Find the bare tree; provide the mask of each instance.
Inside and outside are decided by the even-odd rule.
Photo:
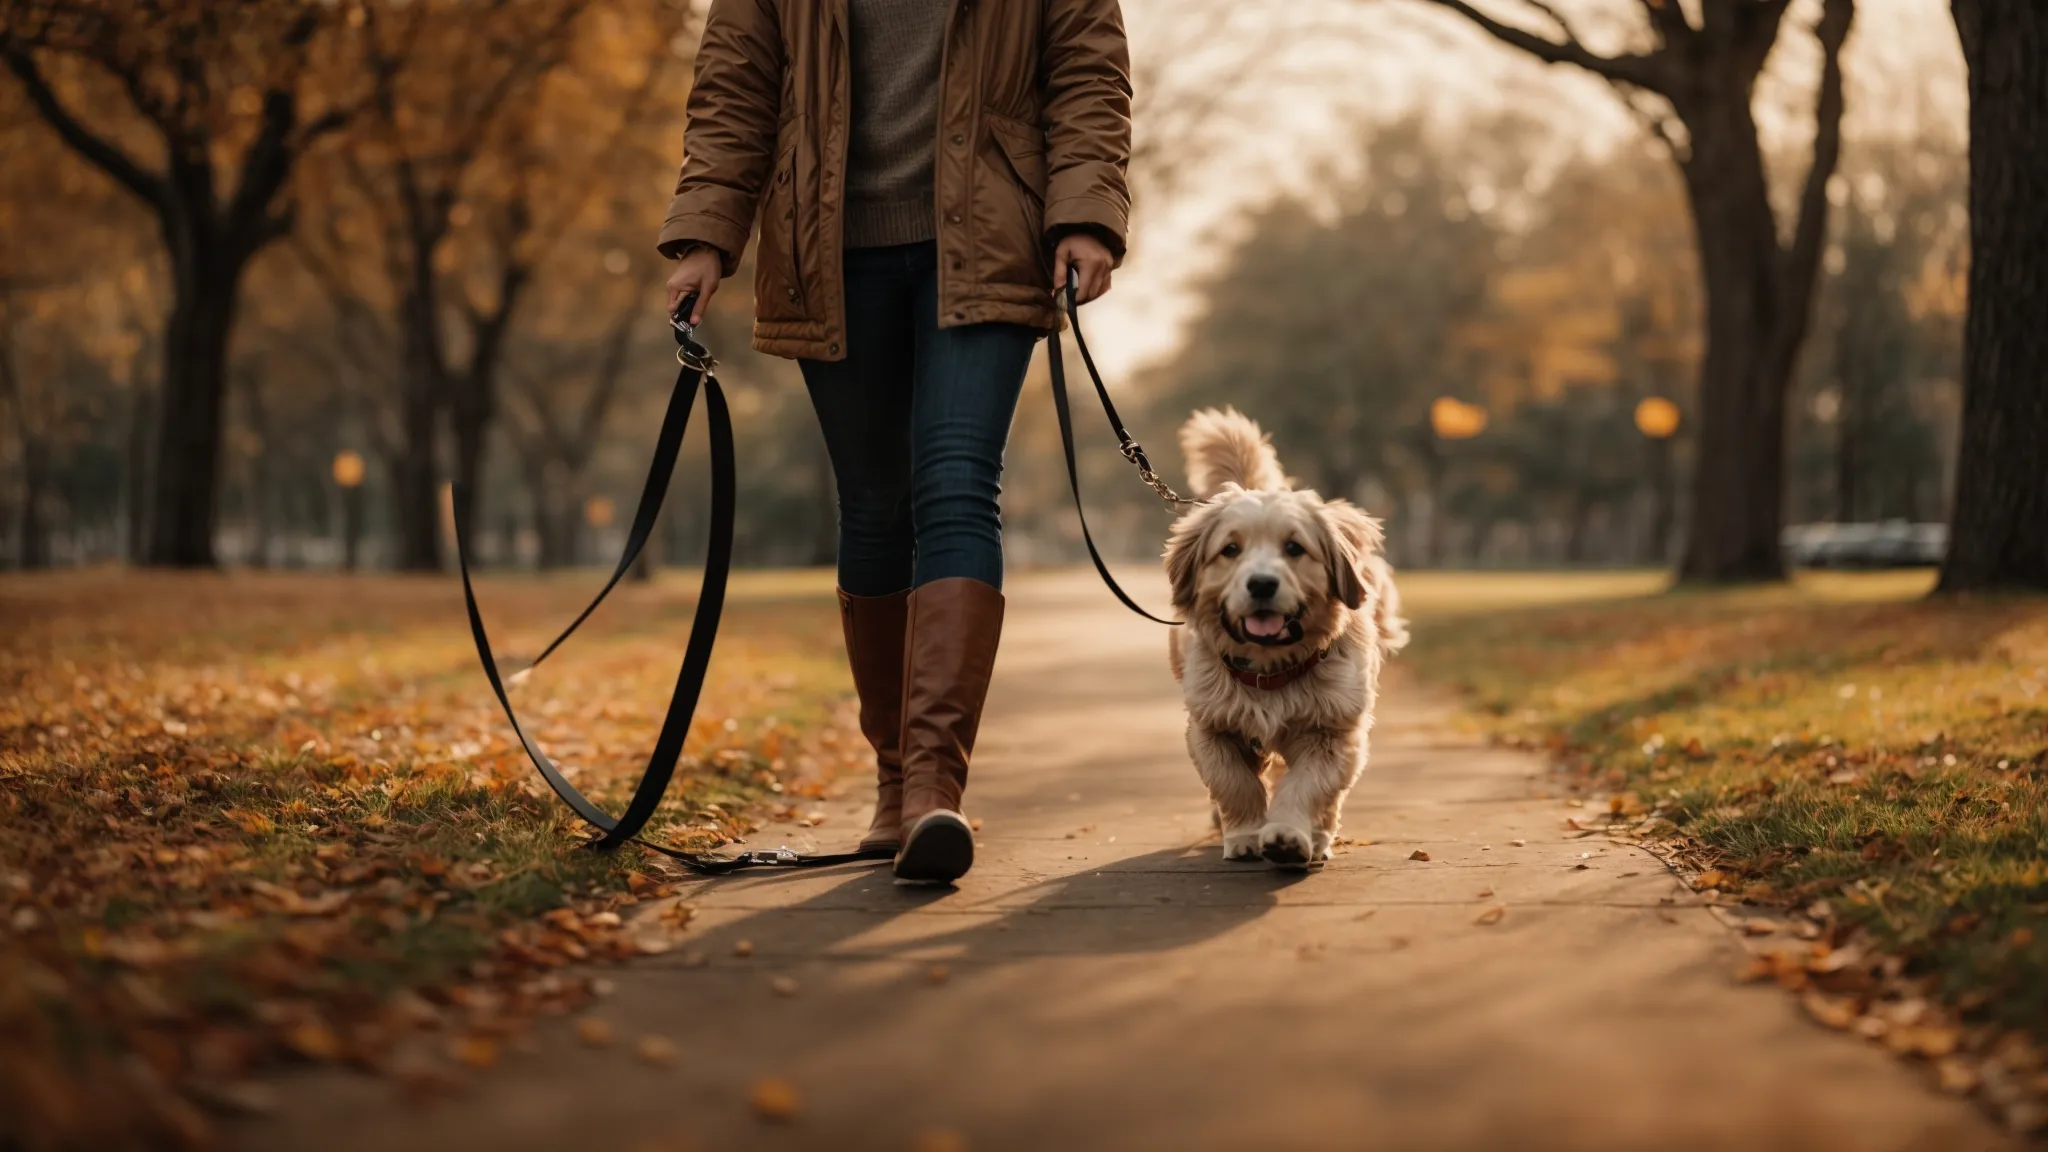
[[[243,276],[253,256],[292,230],[293,212],[281,199],[291,172],[314,140],[343,126],[349,113],[339,103],[309,117],[302,106],[316,43],[330,29],[345,27],[353,6],[296,0],[268,0],[233,5],[123,0],[7,0],[0,4],[0,59],[21,85],[39,117],[74,151],[147,206],[157,221],[170,262],[174,297],[163,340],[164,363],[147,558],[151,564],[182,567],[212,566],[230,335]],[[62,91],[68,78],[118,89],[128,107],[117,123],[139,118],[162,160],[153,164],[130,149],[85,102]]]
[[[2036,0],[1953,0],[1953,11],[1969,71],[1971,257],[1965,330],[1963,422],[1951,541],[1939,584],[1944,593],[1996,588],[2048,589],[2048,323],[2048,144],[2048,11]]]
[[[1751,97],[1792,0],[1698,0],[1696,20],[1679,0],[1635,0],[1647,22],[1648,48],[1602,55],[1587,46],[1564,15],[1544,0],[1520,0],[1525,10],[1556,33],[1548,36],[1496,18],[1465,0],[1425,0],[1458,14],[1497,40],[1546,62],[1578,67],[1612,82],[1667,147],[1682,172],[1695,229],[1706,295],[1706,345],[1700,369],[1698,437],[1691,520],[1679,575],[1688,580],[1722,582],[1780,579],[1787,391],[1807,329],[1827,228],[1827,185],[1839,159],[1844,101],[1840,55],[1854,16],[1855,0],[1825,0],[1814,31],[1822,56],[1810,163],[1790,228],[1782,228],[1774,210]]]

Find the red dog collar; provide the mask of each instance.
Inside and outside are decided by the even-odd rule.
[[[1299,679],[1323,661],[1327,653],[1326,649],[1315,653],[1302,662],[1280,670],[1263,673],[1227,666],[1227,670],[1233,679],[1243,684],[1263,690],[1276,690]]]

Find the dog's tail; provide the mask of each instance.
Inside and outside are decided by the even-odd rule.
[[[1402,603],[1391,567],[1381,555],[1374,554],[1366,560],[1365,570],[1376,592],[1374,599],[1374,623],[1382,649],[1389,654],[1402,650],[1410,640],[1407,620],[1402,614]]]
[[[1180,429],[1179,440],[1186,462],[1190,485],[1198,499],[1212,495],[1228,482],[1249,490],[1283,490],[1290,486],[1268,437],[1256,423],[1233,408],[1197,410]]]

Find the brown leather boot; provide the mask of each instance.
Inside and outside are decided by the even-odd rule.
[[[869,597],[855,596],[840,590],[838,594],[845,646],[859,702],[859,724],[863,734],[875,751],[877,768],[877,801],[872,825],[859,844],[860,850],[899,850],[901,842],[903,781],[901,747],[905,633],[909,592]]]
[[[967,872],[973,859],[973,832],[960,811],[968,767],[999,643],[1005,601],[998,589],[972,578],[948,578],[928,583],[910,593],[905,648],[902,751],[904,781],[903,846],[894,863],[895,876],[908,880],[949,883]]]

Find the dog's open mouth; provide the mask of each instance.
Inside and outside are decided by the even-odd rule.
[[[1289,621],[1283,614],[1271,611],[1265,611],[1246,617],[1243,623],[1243,629],[1248,636],[1254,639],[1268,639],[1281,637],[1287,630]]]
[[[1235,623],[1226,615],[1223,621],[1227,632],[1239,642],[1275,647],[1293,645],[1303,638],[1303,630],[1298,617],[1269,610],[1252,614]]]

